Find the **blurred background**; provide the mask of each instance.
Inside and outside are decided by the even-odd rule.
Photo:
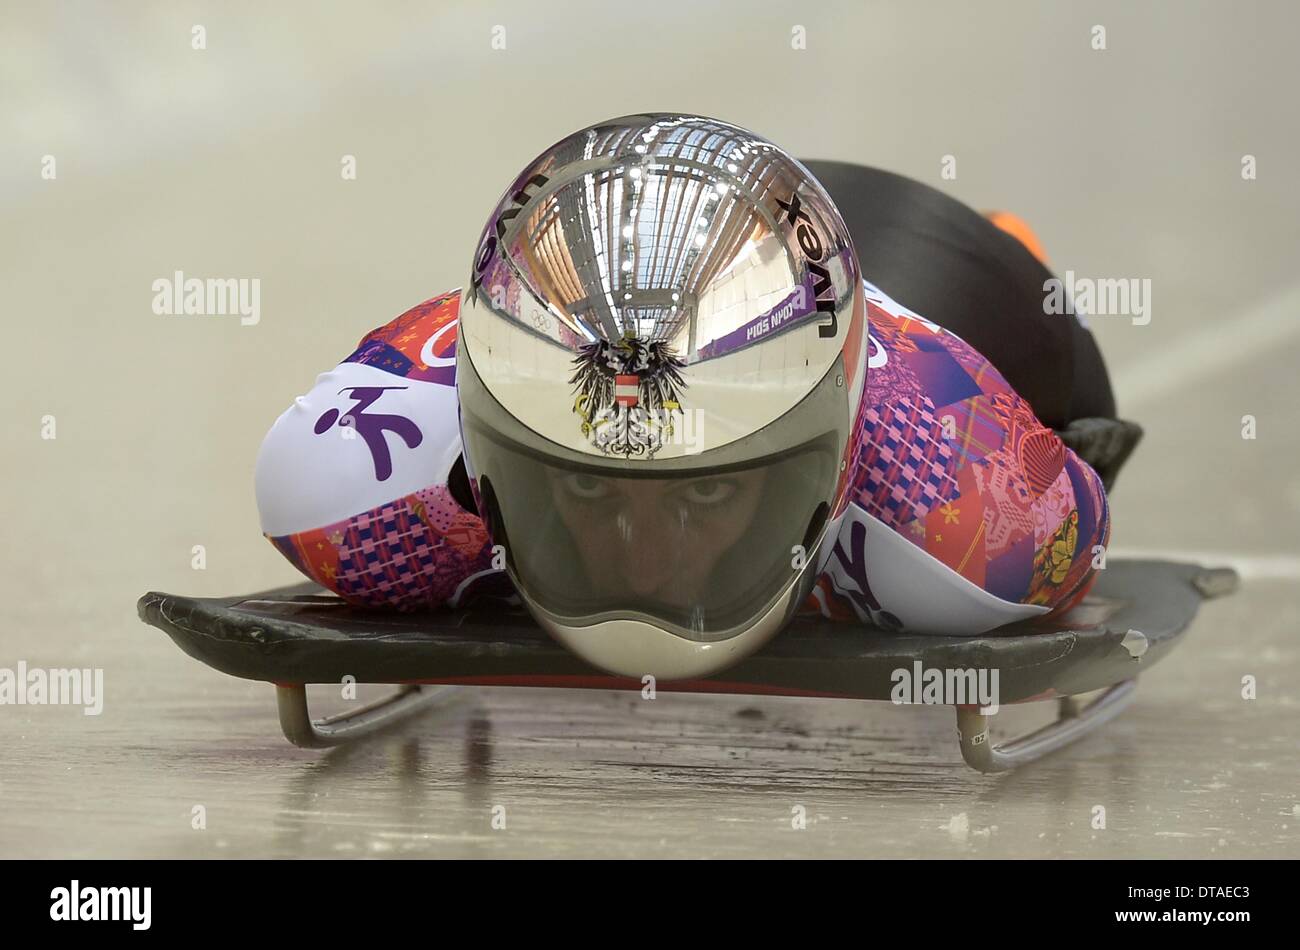
[[[0,734],[11,763],[0,781],[0,855],[446,854],[1298,855],[1300,576],[1300,300],[1296,8],[1288,3],[657,2],[5,4],[0,20],[0,312],[12,350],[0,426],[8,543],[0,549],[0,665],[104,667],[107,697],[99,718],[74,708],[0,707]],[[277,734],[271,689],[208,671],[136,619],[134,600],[147,589],[224,596],[296,581],[299,576],[260,535],[251,482],[256,449],[273,419],[372,328],[466,278],[475,241],[499,195],[528,160],[568,132],[608,117],[646,110],[700,112],[752,129],[797,155],[878,165],[941,188],[975,207],[1010,209],[1035,227],[1057,274],[1151,280],[1151,323],[1099,316],[1091,322],[1114,374],[1120,412],[1148,429],[1113,498],[1114,551],[1172,553],[1239,567],[1243,592],[1205,607],[1189,642],[1144,680],[1135,707],[1099,736],[1022,774],[995,780],[963,771],[947,711],[794,700],[753,700],[683,696],[668,706],[615,695],[485,690],[445,723],[327,757],[290,748]],[[188,276],[260,279],[260,317],[155,315],[154,280]],[[509,800],[521,832],[493,834],[485,811]],[[791,801],[823,817],[801,838],[787,829]],[[1090,829],[1091,804],[1110,803],[1121,832]],[[667,782],[674,792],[672,824],[654,823]],[[189,825],[195,802],[213,816],[205,833]],[[1241,676],[1258,677],[1258,699],[1241,700]]]

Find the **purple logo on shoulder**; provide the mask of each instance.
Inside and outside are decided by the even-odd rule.
[[[338,408],[331,408],[322,414],[315,423],[314,432],[319,436],[335,425],[355,430],[365,442],[371,454],[377,481],[385,481],[393,474],[392,457],[385,438],[385,431],[392,431],[411,449],[417,448],[423,441],[422,433],[413,421],[401,415],[365,412],[388,390],[409,388],[403,386],[383,387],[376,386],[346,387],[338,393],[348,393],[355,402],[350,411],[343,415]]]

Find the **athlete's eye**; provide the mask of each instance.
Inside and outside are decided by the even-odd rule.
[[[609,496],[610,492],[609,480],[583,473],[565,475],[562,480],[563,487],[569,494],[578,499],[590,501],[603,499]]]
[[[701,479],[687,485],[682,494],[683,499],[690,504],[700,506],[710,506],[719,504],[731,498],[737,489],[734,482],[728,479]]]

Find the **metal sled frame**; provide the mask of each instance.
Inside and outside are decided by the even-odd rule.
[[[987,774],[1007,771],[1058,750],[1083,737],[1117,716],[1132,702],[1136,689],[1136,678],[1112,686],[1082,709],[1074,697],[1061,697],[1057,721],[1028,735],[996,745],[989,740],[989,725],[995,714],[986,714],[977,706],[956,706],[959,741],[963,758],[969,766]],[[353,712],[315,720],[310,715],[305,685],[276,685],[280,726],[286,738],[300,748],[328,748],[364,738],[413,718],[447,698],[449,692],[459,687],[410,684],[398,688],[392,695]]]
[[[996,714],[984,714],[978,706],[956,706],[959,741],[963,758],[969,766],[987,774],[1007,771],[1058,750],[1096,730],[1124,710],[1135,696],[1136,678],[1112,686],[1082,709],[1074,697],[1061,697],[1057,721],[1023,737],[995,745],[989,738],[989,724]],[[276,685],[276,692],[280,726],[286,738],[300,748],[328,748],[364,738],[413,718],[442,701],[457,687],[410,684],[398,688],[393,694],[359,710],[317,720],[310,715],[305,685]]]
[[[1058,719],[1047,726],[1021,737],[996,745],[990,741],[989,724],[994,715],[985,715],[978,706],[956,706],[960,749],[968,765],[986,774],[1007,771],[1058,750],[1092,732],[1122,712],[1133,700],[1136,688],[1136,677],[1112,686],[1086,706],[1080,708],[1074,696],[1068,696],[1058,699]]]
[[[981,637],[913,636],[801,618],[760,652],[712,678],[658,683],[662,691],[889,700],[893,686],[892,672],[918,661],[933,669],[999,669],[1003,704],[1057,700],[1058,719],[1037,731],[996,744],[990,736],[991,715],[972,705],[955,706],[961,754],[968,765],[986,774],[1007,771],[1059,750],[1096,730],[1124,710],[1134,698],[1137,676],[1168,652],[1190,624],[1202,599],[1226,594],[1238,586],[1234,571],[1167,562],[1116,560],[1102,573],[1093,593],[1055,624],[1016,624]],[[142,620],[167,632],[184,651],[225,673],[275,683],[281,728],[288,741],[303,748],[325,748],[353,742],[407,721],[474,685],[641,689],[639,680],[601,674],[545,636],[526,615],[497,610],[398,615],[353,608],[309,584],[241,598],[201,599],[150,592],[137,604]],[[306,684],[339,684],[348,675],[360,682],[400,684],[392,695],[357,710],[317,720],[310,715]],[[1075,697],[1104,689],[1085,706]]]
[[[279,720],[283,734],[293,744],[302,748],[328,748],[369,736],[417,716],[447,698],[456,687],[404,684],[389,696],[357,710],[318,720],[311,719],[305,684],[277,685],[276,692]]]

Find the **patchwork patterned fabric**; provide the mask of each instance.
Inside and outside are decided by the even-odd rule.
[[[982,393],[948,407],[953,419],[952,436],[949,440],[961,464],[982,460],[1002,447],[1006,437],[1006,431],[993,407],[992,398]]]
[[[488,535],[480,519],[460,508],[445,486],[435,486],[332,525],[300,533],[269,538],[305,575],[352,603],[408,610],[441,606],[452,600],[465,580],[492,567]]]
[[[919,399],[923,393],[920,381],[905,359],[887,359],[887,352],[915,352],[916,344],[905,335],[897,323],[880,324],[880,333],[875,332],[878,323],[877,310],[880,316],[887,315],[872,303],[867,306],[868,324],[871,334],[869,342],[869,363],[864,398],[867,405],[884,404],[892,398],[905,398]]]
[[[1018,461],[1032,496],[1038,498],[1050,489],[1063,470],[1065,450],[1063,443],[1051,430],[1042,428],[1026,434],[1018,444]]]
[[[974,477],[971,467],[967,466],[959,472],[957,496],[930,513],[925,520],[922,548],[977,586],[984,586],[987,556],[986,525],[983,517],[984,499],[974,487]]]
[[[1035,544],[1040,547],[1048,542],[1062,524],[1076,508],[1072,486],[1068,475],[1063,469],[1058,478],[1030,505],[1034,526],[1034,534]]]
[[[852,485],[855,503],[946,568],[1005,602],[1056,608],[1070,605],[1092,581],[1094,552],[1109,542],[1109,514],[1099,477],[1034,416],[1032,410],[987,360],[957,336],[909,312],[868,284],[871,349],[864,436]],[[844,605],[834,603],[833,585],[825,574],[819,580],[814,607],[830,618],[845,615]]]
[[[1023,537],[1032,535],[1033,521],[1031,509],[1032,499],[1024,478],[1013,458],[1008,452],[999,450],[986,457],[981,464],[971,466],[977,491],[985,498],[984,518],[986,525],[986,543],[991,557],[1001,554]]]
[[[905,396],[868,408],[865,417],[866,430],[858,454],[858,476],[853,486],[859,504],[870,513],[891,525],[898,525],[926,515],[934,507],[956,494],[956,455],[943,434],[943,426],[934,414],[934,404],[924,395],[917,402]]]
[[[1015,395],[1010,385],[986,359],[969,345],[952,348],[950,353],[969,377],[979,388],[982,393],[989,395],[1000,393]]]
[[[459,308],[459,291],[451,291],[428,300],[410,309],[387,324],[372,331],[362,338],[354,352],[343,361],[368,364],[402,377],[428,381],[450,386],[455,384],[455,355],[456,333]]]

